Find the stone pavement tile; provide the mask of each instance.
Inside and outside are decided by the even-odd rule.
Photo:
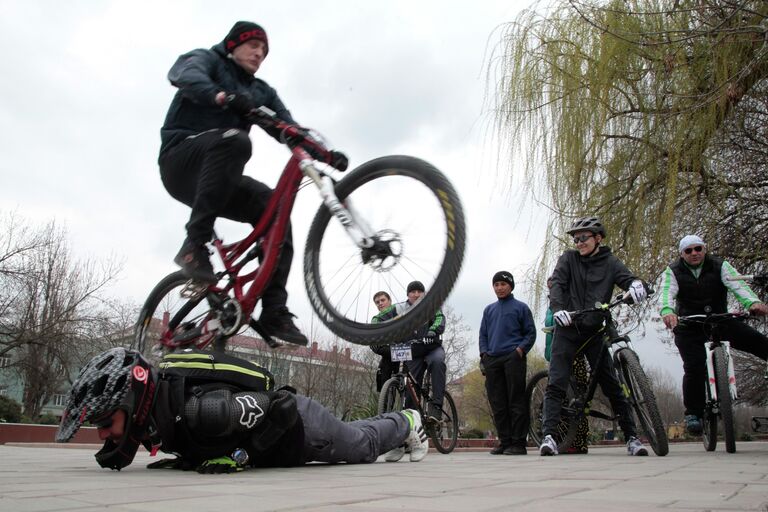
[[[84,509],[84,503],[82,502],[64,497],[41,497],[33,499],[21,499],[9,498],[0,496],[0,510],[10,512],[34,512],[60,510],[64,511],[69,510],[73,510],[78,511]]]

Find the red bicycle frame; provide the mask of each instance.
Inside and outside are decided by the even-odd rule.
[[[279,130],[288,141],[299,140],[301,145],[291,143],[289,146],[293,154],[284,169],[262,215],[250,233],[244,239],[227,245],[219,238],[213,239],[213,244],[224,264],[226,273],[231,277],[226,286],[211,285],[207,290],[214,293],[233,291],[235,299],[240,305],[243,318],[249,318],[272,278],[286,235],[294,202],[304,175],[301,163],[327,159],[330,155],[329,151],[316,141],[307,137],[296,127],[275,119],[269,119],[269,126]],[[238,274],[256,255],[246,255],[261,240],[261,254],[259,267],[244,275]],[[171,332],[166,332],[161,342],[166,346],[174,348],[190,342],[178,338]],[[194,343],[199,349],[206,346],[213,340],[207,324],[197,334],[204,338]],[[305,148],[312,150],[318,157],[312,158]]]

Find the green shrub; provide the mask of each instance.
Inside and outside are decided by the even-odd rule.
[[[17,423],[21,421],[22,417],[22,409],[20,404],[11,398],[4,396],[0,396],[0,422]]]
[[[47,413],[40,416],[35,423],[47,425],[56,425],[60,423],[59,417],[51,413]]]
[[[467,429],[462,431],[461,432],[461,437],[467,439],[480,439],[485,438],[485,434],[482,430],[476,429]]]

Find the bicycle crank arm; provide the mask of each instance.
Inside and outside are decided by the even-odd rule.
[[[218,331],[221,326],[218,319],[213,319],[203,324],[176,334],[171,339],[174,345],[179,346],[190,344],[195,340],[205,335],[208,335]]]

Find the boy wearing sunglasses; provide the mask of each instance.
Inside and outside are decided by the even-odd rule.
[[[704,314],[708,306],[713,314],[728,312],[727,295],[729,290],[742,306],[754,315],[763,316],[768,314],[768,307],[763,303],[743,280],[728,281],[727,277],[739,274],[726,260],[707,253],[707,245],[700,236],[687,234],[679,242],[679,258],[667,267],[662,276],[661,296],[662,306],[660,313],[667,328],[673,330],[676,345],[683,362],[684,371],[683,384],[686,430],[693,435],[700,435],[702,431],[702,417],[705,403],[706,357],[704,346],[707,336],[702,327],[678,324],[678,315]],[[751,353],[765,360],[768,356],[768,338],[749,326],[736,320],[722,323],[718,328],[718,336],[731,342],[733,348]]]
[[[607,350],[595,335],[603,329],[604,319],[600,313],[591,313],[572,318],[569,312],[593,307],[596,302],[605,303],[611,300],[615,286],[625,290],[625,302],[636,303],[645,300],[647,293],[644,283],[631,272],[612,252],[610,248],[600,244],[606,236],[605,227],[598,217],[585,217],[576,220],[567,232],[573,239],[575,249],[565,251],[559,258],[551,278],[550,305],[556,325],[553,336],[548,385],[545,393],[543,431],[545,436],[540,447],[540,455],[558,455],[558,448],[554,438],[577,350],[586,343],[584,353],[593,366],[601,352]],[[610,365],[601,365],[598,381],[603,392],[608,397],[627,442],[627,454],[634,456],[648,455],[647,450],[639,439],[629,404]]]

